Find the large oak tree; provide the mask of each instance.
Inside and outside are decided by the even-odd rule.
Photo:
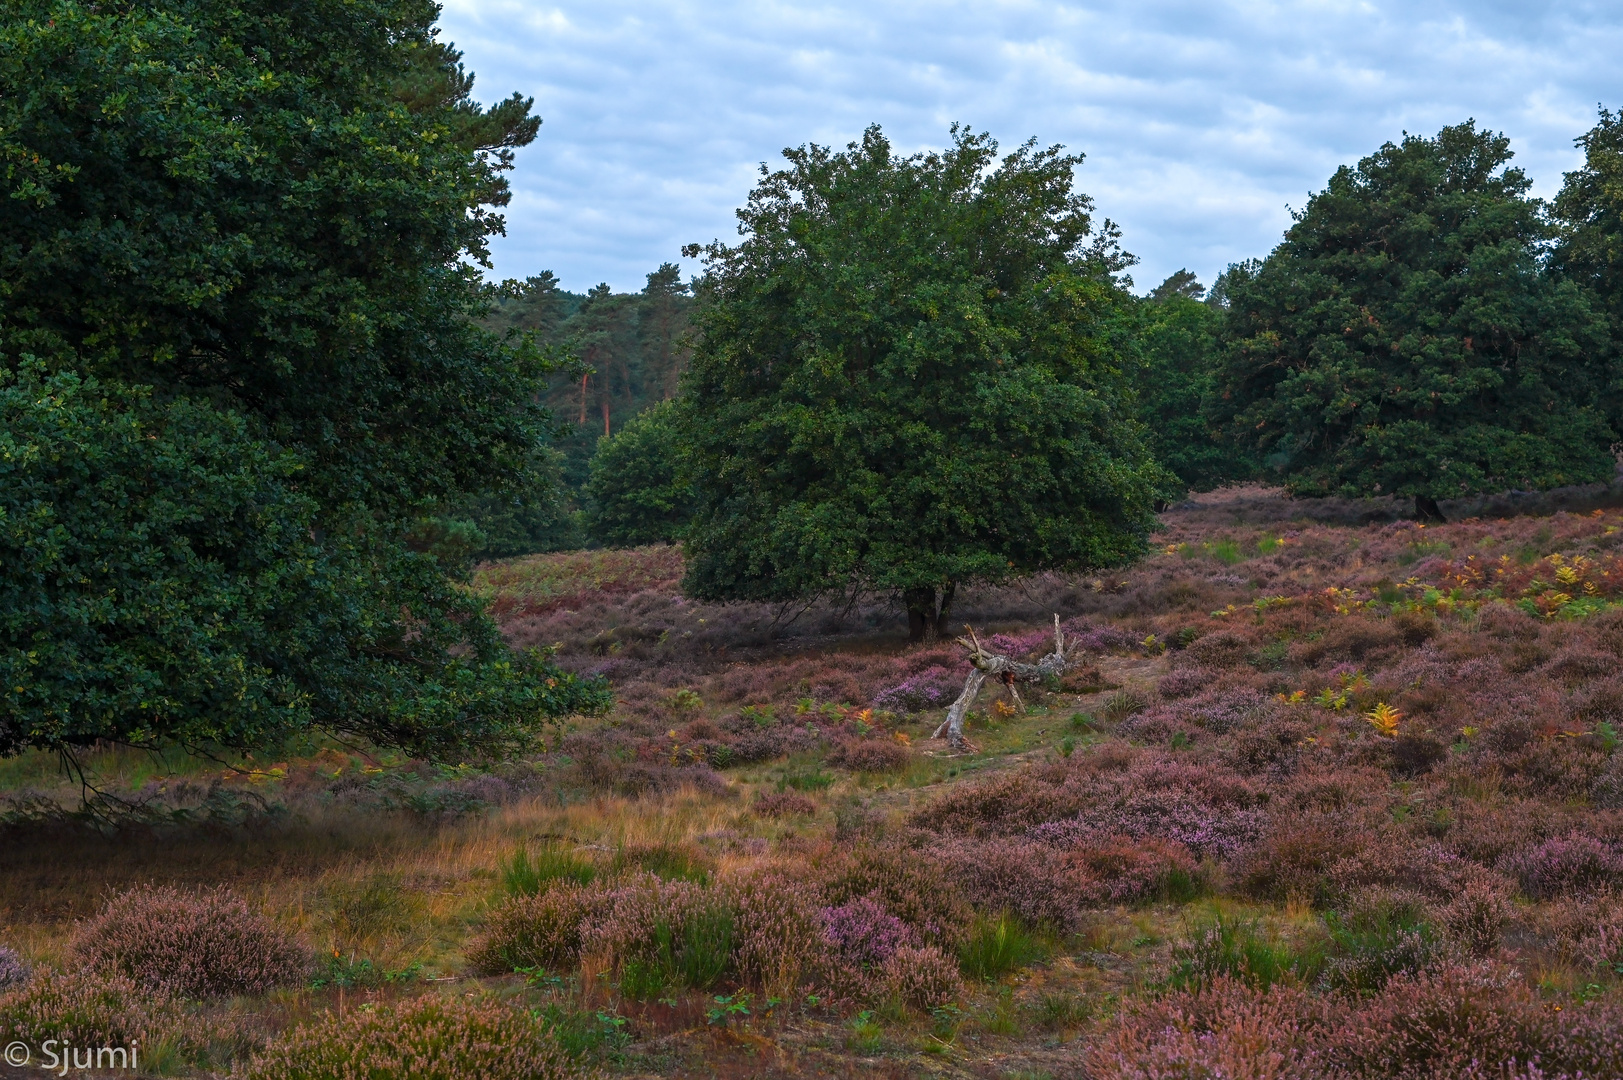
[[[540,124],[521,97],[481,109],[456,53],[434,37],[437,6],[424,0],[14,0],[0,15],[0,567],[0,754],[30,745],[67,751],[95,740],[254,747],[315,724],[443,758],[510,748],[546,717],[603,704],[607,696],[537,658],[512,656],[477,602],[432,556],[407,546],[410,524],[443,503],[500,491],[536,457],[550,420],[535,401],[548,367],[540,352],[477,328],[490,303],[477,269],[507,193],[502,172]]]
[[[787,167],[764,175],[740,214],[741,243],[709,245],[698,320],[700,335],[685,388],[684,433],[698,503],[687,533],[687,591],[700,598],[788,601],[857,588],[899,590],[916,640],[942,631],[958,584],[1002,580],[1039,570],[1104,567],[1136,556],[1153,524],[1153,493],[1166,477],[1149,457],[1118,367],[1119,311],[1130,299],[1112,273],[1122,265],[1111,228],[1094,230],[1089,199],[1072,188],[1079,157],[1027,145],[1000,159],[990,138],[957,129],[946,152],[899,157],[877,127],[840,153],[814,145],[786,151]]]

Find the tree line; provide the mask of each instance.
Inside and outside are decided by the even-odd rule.
[[[1040,569],[1108,566],[1141,549],[1155,510],[1191,491],[1260,478],[1302,496],[1403,496],[1422,519],[1441,519],[1440,499],[1611,480],[1623,424],[1619,277],[1623,120],[1607,111],[1579,142],[1587,158],[1548,205],[1532,197],[1504,136],[1467,123],[1382,146],[1312,196],[1271,255],[1231,266],[1208,291],[1183,269],[1141,298],[1132,294],[1115,226],[1091,222],[1091,203],[1070,184],[1081,158],[1027,144],[1001,160],[988,137],[956,129],[951,151],[897,158],[877,128],[839,154],[816,146],[786,152],[790,167],[765,177],[740,213],[742,244],[709,244],[696,290],[694,363],[678,400],[633,422],[594,459],[590,490],[606,544],[684,539],[691,559],[686,588],[709,599],[789,600],[849,589],[894,589],[904,598],[915,638],[943,628],[957,583],[1002,580]]]

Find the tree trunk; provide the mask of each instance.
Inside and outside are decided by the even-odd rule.
[[[940,596],[939,610],[935,617],[935,634],[936,638],[948,636],[948,621],[956,590],[956,582],[949,581],[945,585]]]
[[[1421,521],[1442,523],[1447,521],[1435,499],[1428,496],[1416,494],[1415,499],[1416,514]]]
[[[938,632],[936,613],[936,590],[932,587],[915,587],[904,590],[903,597],[907,611],[909,624],[909,641],[916,643],[934,640]]]

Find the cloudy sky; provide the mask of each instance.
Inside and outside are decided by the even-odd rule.
[[[497,275],[520,278],[549,268],[576,292],[602,281],[632,291],[659,262],[679,260],[681,244],[735,236],[734,209],[745,199],[762,161],[776,167],[782,147],[812,142],[842,146],[878,122],[901,151],[941,147],[954,120],[989,131],[1009,149],[1031,136],[1087,154],[1078,183],[1124,231],[1124,245],[1142,259],[1132,272],[1141,291],[1186,265],[1207,283],[1231,261],[1267,253],[1288,223],[1287,205],[1300,207],[1334,170],[1407,131],[1427,134],[1469,117],[1507,134],[1537,193],[1548,197],[1580,159],[1571,141],[1593,124],[1596,105],[1623,106],[1623,3],[1557,0],[1241,2],[981,0],[977,3],[832,0],[825,2],[444,0],[443,35],[463,49],[486,102],[515,90],[534,96],[544,123],[537,142],[519,155],[506,237],[494,246]]]

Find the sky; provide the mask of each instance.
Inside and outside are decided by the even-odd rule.
[[[442,36],[463,50],[481,101],[532,94],[544,123],[535,143],[518,154],[506,235],[493,243],[494,276],[523,278],[550,269],[574,292],[605,281],[618,291],[640,290],[647,273],[668,260],[695,274],[701,264],[679,257],[682,244],[736,239],[736,217],[763,164],[778,168],[782,149],[811,142],[842,147],[877,122],[900,153],[942,148],[954,120],[990,133],[1008,150],[1031,137],[1087,155],[1076,182],[1123,231],[1123,246],[1141,261],[1130,271],[1140,292],[1186,267],[1208,285],[1229,263],[1269,253],[1298,209],[1335,171],[1407,132],[1427,135],[1468,118],[1507,135],[1538,196],[1551,197],[1582,157],[1572,141],[1594,124],[1597,106],[1623,107],[1623,2],[1176,2],[903,2],[836,0],[827,2],[443,0]]]

